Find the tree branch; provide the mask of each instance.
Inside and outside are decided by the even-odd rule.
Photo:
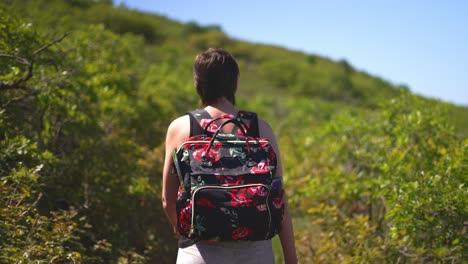
[[[33,52],[33,57],[40,53],[41,52],[47,49],[51,46],[59,42],[60,42],[72,32],[66,32],[60,37],[56,39],[42,47]]]
[[[0,57],[3,57],[16,60],[19,63],[25,65],[29,65],[30,63],[26,60],[25,59],[14,55],[8,54],[0,54]]]
[[[17,79],[10,82],[6,82],[4,81],[0,82],[0,91],[10,90],[17,89],[25,90],[26,86],[23,84],[32,77],[33,73],[33,66],[35,61],[35,57],[42,52],[46,50],[53,45],[61,41],[71,33],[67,32],[58,38],[45,45],[34,51],[31,57],[30,61],[24,58],[9,54],[0,54],[0,58],[2,57],[16,60],[19,63],[27,67],[27,71],[24,75]]]
[[[5,108],[9,106],[12,103],[24,100],[25,99],[32,96],[35,96],[41,93],[43,91],[37,90],[30,90],[30,92],[28,92],[25,94],[21,96],[15,97],[9,100],[5,103],[1,105],[1,108]]]

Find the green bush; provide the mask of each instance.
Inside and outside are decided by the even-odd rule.
[[[453,129],[444,122],[442,110],[419,98],[407,94],[383,106],[381,111],[364,115],[342,114],[331,120],[330,124],[317,136],[303,153],[308,153],[307,149],[317,151],[328,150],[311,156],[322,162],[315,165],[309,164],[315,160],[304,158],[303,165],[297,166],[291,175],[305,175],[305,179],[298,179],[303,185],[291,200],[297,202],[298,211],[306,210],[318,230],[312,233],[305,231],[299,232],[299,241],[312,239],[312,249],[300,247],[301,258],[324,262],[380,262],[384,260],[391,262],[460,262],[466,253],[464,227],[468,207],[466,182],[468,174],[466,164],[466,143],[456,137]]]

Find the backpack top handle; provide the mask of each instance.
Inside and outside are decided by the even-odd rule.
[[[239,115],[235,116],[231,114],[224,114],[219,117],[214,119],[213,119],[205,125],[204,129],[204,133],[207,135],[212,134],[212,132],[208,131],[209,128],[211,124],[219,120],[224,119],[228,119],[235,120],[239,122],[239,124],[236,123],[236,126],[241,130],[243,135],[245,136],[248,134],[247,129],[247,125],[242,120],[240,116]],[[223,123],[219,128],[218,130],[221,129],[222,125],[223,127],[224,125]]]
[[[228,119],[228,120],[222,123],[216,132],[213,136],[207,149],[204,153],[209,153],[211,149],[211,148],[214,144],[214,142],[221,131],[222,127],[230,123],[232,123],[241,128],[241,131],[244,137],[246,142],[248,154],[249,153],[251,152],[251,149],[249,141],[249,137],[246,132],[242,127],[244,125],[246,125],[243,122],[237,119]],[[258,138],[254,138],[256,142],[256,144],[260,144],[258,140]]]

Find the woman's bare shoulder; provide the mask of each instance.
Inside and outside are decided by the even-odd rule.
[[[185,128],[183,127],[188,127],[189,129],[189,116],[187,115],[183,115],[185,116],[181,116],[173,120],[170,124],[168,128],[168,130],[177,130]]]
[[[173,146],[177,146],[181,144],[189,137],[190,133],[190,122],[188,114],[183,116],[179,117],[172,121],[168,127],[166,139],[166,144],[172,145]]]

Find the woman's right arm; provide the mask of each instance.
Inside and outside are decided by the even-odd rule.
[[[173,153],[189,136],[189,121],[188,116],[183,116],[173,121],[169,126],[167,131],[165,149],[165,156],[163,172],[162,189],[162,202],[163,208],[168,218],[173,226],[174,231],[177,235],[177,222],[176,205],[177,193],[179,185],[179,181],[173,171],[173,162],[172,157]]]

